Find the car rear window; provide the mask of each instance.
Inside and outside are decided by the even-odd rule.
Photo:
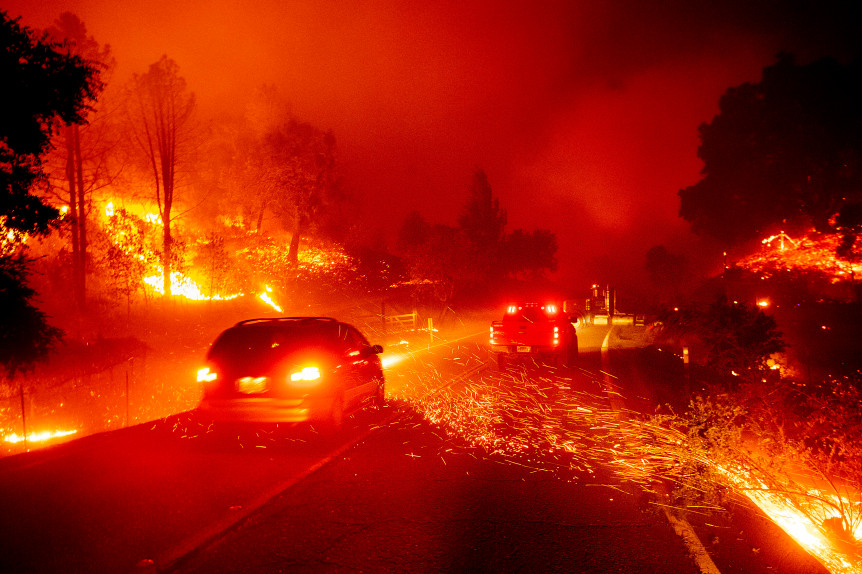
[[[210,357],[217,358],[250,360],[276,354],[282,354],[296,349],[302,346],[321,346],[336,349],[339,345],[339,325],[332,323],[305,323],[299,324],[258,325],[234,327],[223,332],[215,341],[210,351]]]

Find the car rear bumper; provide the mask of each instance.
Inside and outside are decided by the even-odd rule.
[[[252,422],[304,422],[324,418],[330,413],[333,399],[329,397],[309,397],[294,399],[280,399],[265,397],[240,397],[225,399],[210,399],[204,398],[198,408],[199,413],[211,419],[221,421]]]
[[[538,345],[490,345],[492,352],[498,353],[521,354],[525,355],[530,354],[548,354],[561,352],[562,348],[561,346]]]

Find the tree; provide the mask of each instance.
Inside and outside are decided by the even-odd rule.
[[[505,236],[502,247],[503,259],[506,271],[511,277],[528,280],[542,279],[546,271],[555,271],[557,267],[556,253],[557,249],[557,242],[555,234],[548,230],[539,229],[531,231],[517,229]]]
[[[832,59],[822,59],[806,65],[797,64],[792,55],[780,54],[776,64],[764,69],[761,81],[731,88],[720,98],[718,115],[699,128],[701,143],[697,153],[704,163],[701,181],[680,191],[680,216],[690,223],[695,232],[710,235],[731,246],[776,230],[806,230],[812,225],[820,231],[833,232],[832,219],[845,205],[862,203],[862,59],[845,66]]]
[[[687,307],[667,313],[661,320],[662,327],[658,335],[659,341],[693,347],[693,354],[697,357],[703,357],[706,365],[722,375],[734,372],[742,379],[758,380],[763,373],[769,369],[767,362],[772,354],[782,352],[786,346],[774,319],[756,307],[728,301],[723,294],[706,309]]]
[[[8,239],[10,231],[15,239],[23,234],[46,235],[59,212],[32,193],[34,187],[45,179],[43,158],[51,146],[51,137],[62,123],[83,123],[86,114],[102,87],[95,67],[79,56],[66,54],[45,36],[38,37],[28,28],[20,26],[18,19],[10,20],[6,12],[0,11],[0,75],[4,80],[5,107],[0,113],[0,229],[4,238],[0,243],[0,362],[10,376],[43,357],[61,337],[61,331],[47,324],[47,316],[33,305],[35,291],[27,284],[27,268],[30,262],[22,243]]]
[[[292,232],[287,260],[293,265],[297,263],[301,239],[316,229],[321,223],[327,212],[335,202],[343,198],[337,172],[337,153],[334,135],[330,132],[324,132],[311,125],[292,118],[284,124],[268,132],[264,138],[277,188],[273,204],[273,209],[286,228]]]
[[[14,377],[17,371],[30,366],[49,352],[62,337],[62,331],[48,324],[47,316],[32,303],[36,293],[27,282],[29,260],[22,253],[14,255],[3,255],[0,264],[0,308],[3,316],[0,320],[0,365],[4,366],[9,378]]]
[[[43,168],[44,154],[51,148],[51,138],[61,124],[83,123],[102,86],[97,68],[82,57],[65,53],[63,49],[44,36],[37,38],[29,28],[20,26],[19,19],[10,20],[5,12],[0,12],[0,75],[4,80],[4,109],[0,116],[0,213],[6,228],[26,233],[46,234],[49,230],[49,224],[57,218],[58,211],[31,193],[35,185],[45,179]]]
[[[171,275],[173,258],[172,213],[175,204],[179,169],[186,156],[191,140],[191,120],[195,105],[195,96],[187,91],[186,81],[179,75],[179,66],[165,55],[159,61],[151,65],[147,73],[133,76],[129,98],[129,115],[132,134],[141,151],[153,178],[154,194],[163,226],[162,259],[164,287],[164,294],[171,295]]]
[[[398,246],[400,250],[408,252],[419,247],[427,242],[431,231],[431,227],[427,221],[423,218],[419,212],[414,210],[409,213],[403,222],[398,234]]]
[[[507,222],[507,214],[499,205],[499,200],[493,197],[493,193],[485,171],[476,168],[466,204],[458,220],[459,227],[463,231],[473,247],[477,263],[483,267],[483,272],[491,274],[500,274],[500,252]]]
[[[647,251],[645,267],[651,281],[657,286],[670,288],[674,297],[679,295],[679,287],[685,280],[689,272],[688,262],[684,256],[671,253],[664,245],[655,245]]]
[[[125,298],[127,311],[129,314],[133,297],[141,287],[147,271],[146,254],[148,250],[146,227],[146,222],[122,209],[117,209],[108,215],[104,233],[97,235],[95,244],[97,248],[98,257],[96,261],[99,267],[105,270],[103,275],[106,280],[108,293],[115,299]]]
[[[80,309],[86,308],[86,283],[88,251],[87,220],[90,209],[89,196],[96,187],[103,184],[107,178],[104,159],[111,144],[106,141],[104,121],[97,125],[90,116],[84,126],[74,123],[66,124],[58,135],[59,143],[55,148],[63,165],[65,196],[62,200],[67,204],[68,210],[65,219],[69,220],[72,249],[73,284],[72,289],[76,303]],[[114,63],[109,46],[101,46],[92,36],[88,36],[85,24],[74,14],[65,11],[47,32],[50,37],[63,45],[66,53],[80,55],[99,68],[102,74],[113,68]]]

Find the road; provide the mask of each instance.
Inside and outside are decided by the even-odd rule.
[[[599,330],[582,336],[583,357],[579,369],[562,372],[526,365],[504,374],[495,370],[482,341],[481,336],[406,353],[387,372],[390,401],[385,409],[356,414],[339,435],[323,438],[307,427],[246,426],[212,427],[189,413],[0,460],[0,572],[198,572],[359,571],[704,572],[698,553],[706,553],[718,572],[824,572],[818,565],[775,528],[752,513],[690,522],[697,544],[680,536],[659,503],[614,476],[603,462],[577,450],[562,454],[545,443],[560,432],[545,427],[554,420],[573,437],[589,434],[569,419],[535,418],[549,405],[596,401],[612,413],[617,401],[644,406],[670,390],[645,383],[651,374],[638,367],[637,355],[619,350],[626,342]],[[495,417],[503,400],[524,416]],[[613,361],[622,366],[634,386],[613,375]],[[605,340],[616,354],[598,352]]]

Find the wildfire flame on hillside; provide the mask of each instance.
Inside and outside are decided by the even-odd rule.
[[[802,239],[794,240],[783,232],[764,239],[761,244],[765,247],[759,253],[753,254],[738,261],[736,265],[759,274],[764,278],[768,278],[778,271],[793,271],[818,272],[828,276],[833,284],[862,273],[862,261],[854,262],[838,257],[837,252],[842,238],[836,234],[821,234],[812,229]]]

